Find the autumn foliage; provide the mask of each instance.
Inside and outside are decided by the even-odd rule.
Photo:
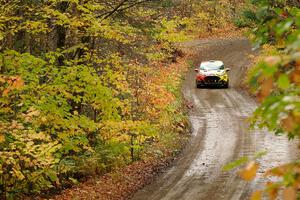
[[[234,1],[171,1],[131,0],[95,1],[70,0],[32,1],[1,1],[0,11],[0,198],[12,199],[25,195],[39,194],[53,188],[62,188],[77,183],[79,178],[91,175],[105,173],[129,164],[138,160],[171,155],[179,149],[181,139],[186,131],[187,121],[180,91],[182,76],[187,69],[187,62],[180,65],[169,65],[183,55],[174,45],[187,39],[189,35],[198,35],[200,26],[202,32],[212,32],[214,27],[223,28],[235,13]]]
[[[29,195],[44,192],[54,187],[61,188],[77,183],[77,179],[88,175],[101,174],[145,158],[169,155],[179,147],[180,134],[185,132],[187,123],[179,90],[181,75],[187,68],[185,62],[180,70],[168,66],[175,52],[174,43],[185,39],[185,31],[190,25],[189,20],[168,13],[174,4],[140,1],[65,1],[55,0],[53,1],[3,1],[0,6],[0,163],[0,198],[13,199],[25,194]]]
[[[251,120],[253,127],[265,128],[277,135],[285,135],[291,139],[298,138],[300,131],[300,100],[299,96],[300,92],[300,23],[300,6],[299,1],[270,1],[261,0],[257,1],[250,1],[241,16],[237,21],[237,25],[251,27],[251,32],[250,37],[252,38],[256,48],[261,47],[261,57],[254,68],[250,70],[249,79],[249,84],[252,88],[252,92],[257,96],[261,104],[255,112]],[[270,169],[265,175],[267,177],[277,177],[275,181],[267,183],[266,188],[253,194],[252,199],[257,200],[262,199],[265,193],[271,199],[282,199],[291,200],[299,198],[299,161]],[[255,176],[258,167],[253,160],[241,173],[241,177],[246,180],[251,181]]]

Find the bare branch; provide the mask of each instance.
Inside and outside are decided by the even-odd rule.
[[[152,1],[156,1],[154,0],[141,0],[133,3],[129,5],[125,6],[125,3],[129,1],[130,0],[124,0],[116,6],[113,10],[102,14],[98,16],[98,18],[103,17],[101,18],[106,19],[108,18],[114,14],[118,12],[120,12],[131,8],[140,4]],[[126,7],[123,7],[124,6]]]

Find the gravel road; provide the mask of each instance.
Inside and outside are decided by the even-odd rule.
[[[259,177],[268,169],[279,164],[290,161],[296,157],[297,144],[294,142],[290,142],[284,137],[275,137],[270,133],[263,131],[249,131],[246,120],[257,106],[255,100],[242,91],[239,87],[244,76],[247,68],[251,64],[248,56],[251,52],[251,47],[249,42],[244,39],[217,39],[215,40],[205,40],[193,41],[186,44],[187,48],[192,48],[199,52],[199,63],[202,61],[216,59],[224,61],[225,65],[231,68],[230,75],[230,89],[216,89],[211,88],[203,89],[196,89],[194,80],[195,74],[193,70],[188,73],[183,88],[184,97],[193,104],[193,108],[190,114],[190,120],[192,124],[193,134],[190,142],[177,162],[154,182],[134,195],[133,200],[215,200],[224,199],[241,200],[248,199],[250,194],[254,191],[262,187],[265,180],[258,178],[249,184],[240,179],[235,171],[223,172],[222,167],[228,163],[243,156],[252,155],[256,152],[267,150],[268,154],[259,160],[261,167],[259,173]]]

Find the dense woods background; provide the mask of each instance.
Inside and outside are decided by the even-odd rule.
[[[75,184],[80,178],[96,174],[100,175],[125,166],[139,160],[163,157],[176,153],[185,137],[188,125],[180,89],[181,77],[190,65],[171,67],[170,62],[176,62],[179,56],[184,56],[180,50],[176,48],[176,43],[202,35],[213,35],[215,28],[226,29],[232,21],[239,27],[251,30],[250,37],[257,48],[261,47],[261,57],[249,75],[249,85],[262,104],[253,115],[252,123],[260,128],[267,128],[277,134],[285,134],[291,139],[299,136],[300,128],[300,102],[299,97],[300,75],[300,5],[298,0],[250,0],[245,2],[237,0],[92,0],[0,0],[0,198],[16,199],[24,196],[43,193],[52,188],[62,188]],[[265,175],[281,177],[280,181],[268,184],[265,190],[256,192],[252,198],[261,199],[264,191],[274,200],[283,187],[285,199],[296,199],[299,188],[299,161],[289,164],[272,169]],[[243,172],[252,181],[258,168],[258,164],[252,161]]]
[[[201,32],[212,32],[214,28],[226,26],[236,14],[237,1],[153,0],[51,0],[47,1],[37,0],[1,0],[0,13],[0,197],[12,199],[25,195],[40,193],[54,187],[59,188],[76,183],[78,178],[95,174],[102,174],[141,159],[170,155],[178,149],[187,127],[187,120],[184,112],[180,89],[181,76],[187,68],[168,68],[170,62],[176,62],[176,57],[183,54],[173,45]]]

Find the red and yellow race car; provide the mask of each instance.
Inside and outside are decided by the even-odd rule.
[[[229,88],[229,80],[228,73],[230,70],[229,68],[225,68],[224,64],[222,61],[212,60],[210,61],[202,62],[199,67],[194,70],[197,72],[196,79],[196,87],[199,88],[206,86],[221,86],[225,88]]]

